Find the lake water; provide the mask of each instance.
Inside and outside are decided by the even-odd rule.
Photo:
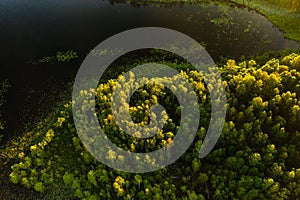
[[[1,45],[0,54],[1,58],[0,69],[0,80],[7,79],[12,86],[9,91],[3,113],[3,117],[6,121],[5,140],[18,131],[24,130],[27,123],[41,119],[42,114],[47,113],[54,102],[62,100],[59,95],[64,89],[65,82],[72,81],[84,57],[74,62],[62,64],[55,64],[31,65],[28,61],[47,56],[55,55],[57,51],[62,51],[71,49],[83,55],[107,38],[119,32],[134,28],[150,26],[170,28],[188,35],[204,45],[215,61],[221,56],[235,58],[245,55],[251,55],[260,54],[271,50],[275,51],[299,47],[297,43],[284,38],[283,33],[264,17],[251,10],[234,6],[220,6],[205,3],[201,5],[164,5],[134,6],[130,4],[111,4],[107,1],[87,0],[74,0],[70,1],[50,0],[37,1],[33,0],[0,0],[0,37]]]

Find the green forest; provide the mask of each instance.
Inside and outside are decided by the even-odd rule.
[[[13,82],[0,79],[0,139],[1,143],[0,152],[0,199],[81,199],[85,200],[120,199],[173,199],[194,200],[214,199],[218,200],[227,199],[289,199],[300,199],[300,49],[299,48],[266,52],[260,55],[244,55],[238,58],[232,58],[226,55],[215,61],[226,92],[226,117],[223,129],[217,144],[207,156],[199,159],[199,152],[208,129],[211,116],[211,102],[209,88],[200,72],[188,62],[167,52],[154,50],[149,54],[133,52],[130,59],[120,58],[120,62],[113,63],[111,68],[104,74],[97,87],[80,91],[80,98],[95,95],[96,116],[107,137],[117,146],[129,152],[150,152],[172,144],[180,125],[182,107],[170,89],[161,84],[147,84],[137,89],[129,101],[129,115],[138,126],[148,125],[150,117],[158,117],[150,113],[150,107],[158,103],[163,105],[167,113],[164,126],[159,133],[146,139],[131,137],[116,124],[111,108],[113,92],[118,81],[124,78],[124,73],[140,64],[155,62],[172,67],[189,82],[197,97],[201,117],[194,141],[185,153],[173,163],[155,171],[144,173],[129,173],[110,168],[99,161],[88,151],[78,135],[74,122],[72,109],[80,100],[69,100],[71,94],[67,94],[65,100],[56,102],[54,109],[15,136],[5,140],[4,133],[7,119],[3,116]],[[285,38],[300,43],[300,0],[228,0],[224,1],[216,0],[213,5],[228,5],[250,10],[264,16],[282,32]],[[53,54],[28,59],[27,63],[34,66],[69,64],[73,65],[88,54],[71,49],[64,51],[58,50]],[[186,0],[152,0],[150,1],[110,1],[115,4],[131,4],[140,6],[186,4],[195,6],[210,1]],[[125,159],[112,150],[107,152],[107,159],[113,162],[121,162]],[[155,158],[145,157],[150,166],[155,163]],[[185,85],[177,85],[175,90],[186,90]],[[135,74],[131,73],[131,81],[135,81]],[[174,76],[168,82],[172,82],[178,77]],[[83,104],[81,110],[88,109]],[[133,124],[127,123],[129,128]]]
[[[296,199],[300,193],[299,145],[300,141],[299,123],[300,117],[299,109],[300,77],[300,55],[293,53],[281,59],[272,58],[262,65],[258,65],[255,60],[244,61],[239,63],[233,60],[227,60],[226,64],[220,67],[226,88],[228,101],[226,122],[219,142],[212,152],[201,161],[197,156],[198,150],[201,145],[201,140],[204,136],[209,118],[209,111],[205,109],[209,103],[208,95],[203,80],[197,71],[189,70],[189,66],[182,65],[182,73],[191,83],[198,95],[203,115],[195,144],[173,165],[154,172],[143,174],[132,174],[111,170],[95,160],[83,147],[77,135],[71,116],[71,102],[64,105],[64,109],[53,119],[48,119],[47,126],[41,125],[20,139],[22,145],[5,149],[15,164],[11,166],[12,171],[9,175],[10,181],[16,184],[20,184],[27,188],[33,188],[37,191],[51,194],[56,189],[59,195],[73,195],[81,199],[129,199],[133,198],[144,199],[210,199]],[[146,150],[166,145],[172,141],[176,127],[175,123],[170,119],[166,125],[168,128],[154,138],[147,140],[145,145],[144,141],[130,140],[124,140],[125,134],[116,128],[111,113],[107,110],[102,110],[101,114],[107,131],[114,136],[114,142],[131,151]],[[144,87],[138,91],[143,98],[136,99],[135,106],[130,107],[132,116],[140,119],[142,124],[146,120],[141,111],[146,112],[148,105],[159,97],[165,96],[161,101],[170,101],[170,95],[166,95],[167,91],[161,85]],[[96,91],[83,91],[83,93],[96,92],[97,100],[97,105],[105,107],[110,106],[109,96],[116,80],[111,80],[104,84],[100,84]],[[112,151],[110,159],[116,159]]]

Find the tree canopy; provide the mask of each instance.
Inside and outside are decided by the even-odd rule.
[[[227,93],[227,113],[226,120],[222,134],[217,144],[211,153],[203,159],[198,159],[198,153],[207,130],[210,117],[210,102],[208,90],[200,73],[191,69],[187,65],[182,72],[197,93],[201,118],[196,138],[190,148],[173,164],[157,171],[144,174],[130,174],[111,169],[96,160],[86,151],[77,135],[72,118],[71,106],[76,102],[68,103],[46,132],[41,134],[17,155],[10,177],[11,181],[40,192],[51,190],[53,185],[58,183],[73,191],[73,195],[80,199],[232,199],[297,199],[300,195],[300,115],[300,55],[291,54],[280,60],[274,58],[269,60],[263,65],[259,65],[253,60],[245,61],[238,63],[233,60],[228,60],[226,65],[219,67]],[[117,127],[110,109],[111,103],[111,92],[118,79],[113,79],[99,85],[96,90],[82,91],[82,95],[96,93],[97,116],[101,125],[112,142],[125,150],[133,152],[149,152],[163,147],[171,143],[176,134],[180,120],[180,105],[170,90],[159,84],[146,85],[138,89],[131,99],[129,110],[134,122],[142,126],[148,123],[150,114],[149,107],[157,101],[166,107],[166,123],[162,131],[155,136],[147,139],[137,139],[129,136]],[[122,157],[117,157],[112,150],[106,155],[112,160],[122,161]],[[179,85],[176,89],[184,89]],[[149,156],[149,165],[152,161]]]

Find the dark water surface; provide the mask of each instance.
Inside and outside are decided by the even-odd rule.
[[[86,0],[74,0],[70,1],[50,0],[37,1],[31,0],[0,0],[0,39],[1,43],[0,54],[1,58],[0,67],[0,81],[6,79],[10,82],[12,86],[9,91],[3,113],[3,117],[6,122],[5,139],[11,137],[13,133],[24,129],[24,125],[35,119],[41,119],[43,114],[47,113],[54,102],[61,100],[59,96],[63,90],[66,82],[72,81],[84,57],[74,62],[62,64],[49,64],[37,65],[29,64],[28,61],[51,55],[55,55],[57,51],[63,51],[71,49],[83,55],[107,38],[119,32],[134,28],[150,26],[170,28],[188,35],[204,45],[215,61],[221,56],[237,58],[243,55],[257,55],[271,50],[275,51],[292,48],[298,48],[298,43],[285,39],[282,32],[264,17],[248,9],[222,5],[218,6],[213,4],[193,5],[182,5],[162,6],[156,5],[136,7],[129,4],[117,4],[111,5],[108,1]]]

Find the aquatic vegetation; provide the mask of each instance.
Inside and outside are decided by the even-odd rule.
[[[291,0],[287,1],[283,0],[267,0],[263,1],[259,0],[214,0],[210,1],[206,0],[154,0],[148,1],[130,0],[131,4],[136,5],[136,4],[143,5],[160,4],[164,6],[170,6],[181,3],[186,4],[190,4],[199,5],[207,3],[215,3],[219,5],[226,4],[226,5],[235,6],[239,5],[244,6],[248,8],[253,9],[267,17],[273,24],[279,27],[284,33],[287,38],[300,42],[300,28],[299,24],[300,18],[300,4],[298,0]],[[226,19],[221,18],[219,19],[212,19],[212,23],[219,25],[225,23],[227,23]],[[128,1],[122,0],[110,0],[110,2],[121,3],[125,3]],[[249,31],[245,28],[245,32]]]
[[[69,61],[74,59],[77,58],[78,58],[77,52],[76,52],[72,50],[66,50],[68,51],[57,52],[56,55],[56,60],[59,62],[69,62]]]
[[[299,182],[300,178],[300,164],[299,160],[300,152],[300,126],[297,122],[300,118],[300,54],[291,54],[279,60],[274,57],[260,66],[255,60],[245,60],[239,63],[233,60],[228,60],[220,69],[226,87],[228,103],[227,107],[228,111],[225,125],[220,140],[215,148],[206,158],[199,160],[197,154],[205,134],[209,119],[209,95],[201,75],[187,66],[185,72],[181,72],[187,78],[198,95],[201,113],[201,120],[195,141],[191,148],[174,164],[157,171],[145,174],[130,174],[110,169],[97,161],[86,151],[77,135],[72,119],[71,106],[77,102],[69,102],[56,118],[52,120],[52,124],[48,124],[47,129],[34,139],[21,151],[16,156],[10,177],[11,181],[47,194],[53,190],[52,186],[58,183],[73,191],[74,196],[81,199],[181,199],[231,199],[235,198],[258,199],[296,199],[300,194]],[[97,90],[81,91],[82,97],[96,92],[97,116],[107,135],[117,145],[131,152],[150,151],[154,148],[159,148],[171,142],[176,133],[178,118],[178,105],[166,89],[158,84],[152,85],[146,85],[138,90],[131,101],[129,110],[132,116],[140,125],[147,124],[149,113],[149,105],[158,101],[165,102],[167,113],[167,123],[164,131],[151,138],[144,140],[138,140],[127,135],[115,125],[111,110],[105,108],[110,107],[111,92],[117,80],[115,79],[100,84]],[[109,151],[107,156],[113,160],[118,159],[123,160]]]
[[[58,51],[55,56],[46,56],[36,60],[31,60],[27,62],[33,64],[45,63],[49,63],[66,62],[70,62],[70,61],[75,59],[79,57],[78,53],[73,50],[69,50],[65,51]]]
[[[274,24],[280,28],[284,33],[286,37],[294,40],[298,42],[299,44],[300,40],[300,28],[299,24],[300,18],[300,4],[298,0],[282,1],[284,0],[268,0],[264,1],[256,0],[232,0],[232,1],[242,5],[244,5],[250,8],[255,10],[264,15]]]
[[[215,18],[210,20],[210,22],[211,22],[220,27],[225,26],[225,27],[227,26],[231,26],[235,24],[231,21],[230,22],[230,18],[226,17],[221,17],[223,18]]]

